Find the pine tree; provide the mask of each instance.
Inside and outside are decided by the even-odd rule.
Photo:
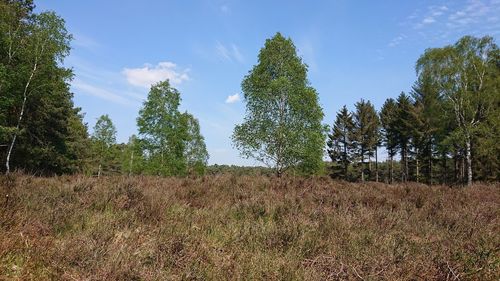
[[[394,178],[394,156],[396,155],[398,143],[397,136],[397,125],[398,112],[397,105],[394,99],[390,98],[385,101],[382,107],[380,114],[380,118],[382,130],[381,131],[382,136],[381,138],[386,148],[388,154],[389,160],[389,182],[393,184]]]
[[[433,83],[430,75],[421,75],[413,87],[411,94],[414,101],[413,119],[415,120],[413,138],[415,140],[414,145],[417,151],[416,155],[417,159],[422,158],[425,171],[425,178],[429,184],[433,184],[433,164],[435,156],[437,153],[437,144],[442,141],[445,133],[443,129],[445,121],[443,113],[444,109],[444,105],[437,88]],[[417,163],[417,170],[419,166]]]
[[[360,162],[361,181],[365,181],[365,156],[367,156],[369,162],[378,141],[378,116],[372,104],[368,101],[361,100],[355,104],[356,110],[353,116],[354,124],[353,134],[354,138],[355,152]]]
[[[335,122],[332,128],[332,132],[328,136],[327,147],[327,151],[333,165],[331,175],[334,179],[340,177],[347,181],[348,177],[348,169],[349,165],[352,161],[352,152],[353,148],[352,133],[354,125],[351,113],[348,111],[345,105],[337,114]],[[341,166],[341,171],[337,168]]]
[[[412,113],[414,109],[411,101],[409,96],[402,92],[398,97],[397,102],[397,120],[395,128],[396,128],[396,136],[400,153],[402,166],[402,181],[405,182],[409,180],[409,153],[410,143],[412,139],[413,129],[413,118]]]

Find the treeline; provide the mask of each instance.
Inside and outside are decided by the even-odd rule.
[[[344,105],[331,128],[323,124],[324,116],[317,93],[307,78],[307,66],[298,55],[292,40],[278,33],[266,41],[258,56],[258,62],[242,80],[242,88],[246,109],[244,121],[235,127],[232,137],[233,143],[243,156],[263,163],[268,169],[255,169],[260,173],[268,173],[270,168],[278,177],[284,174],[303,175],[318,175],[328,171],[332,177],[355,181],[416,181],[430,183],[471,183],[475,180],[498,181],[500,176],[500,91],[500,60],[498,47],[490,36],[479,38],[466,36],[453,45],[426,50],[416,63],[417,80],[409,93],[403,93],[396,99],[388,99],[378,111],[369,101],[360,100],[351,112]],[[153,85],[138,115],[138,135],[131,136],[127,144],[116,143],[116,129],[108,115],[99,118],[90,137],[80,109],[73,105],[69,84],[73,76],[72,70],[60,66],[70,49],[71,36],[66,29],[64,20],[52,12],[34,13],[33,0],[0,0],[0,156],[4,161],[0,171],[8,173],[13,170],[46,175],[70,173],[82,173],[95,175],[118,174],[138,174],[171,176],[206,173],[208,154],[198,120],[187,112],[180,112],[181,94],[166,81]],[[238,173],[253,173],[253,169],[213,166],[208,171],[234,171]],[[324,164],[325,149],[333,162]]]
[[[132,135],[127,144],[116,144],[116,129],[108,115],[101,116],[95,124],[91,138],[91,153],[90,162],[86,167],[85,174],[102,175],[125,174],[129,175],[140,174],[167,176],[183,176],[193,174],[199,175],[205,173],[207,162],[209,157],[203,137],[200,132],[199,121],[187,112],[181,113],[178,108],[181,100],[180,94],[175,88],[171,87],[168,81],[163,81],[152,86],[147,99],[139,112],[137,123],[139,131],[139,136]]]
[[[470,183],[474,180],[489,181],[497,181],[500,177],[500,94],[499,90],[500,76],[500,60],[498,48],[491,37],[477,38],[466,36],[453,45],[442,48],[429,49],[419,59],[416,66],[418,77],[409,94],[401,93],[396,99],[388,98],[378,113],[370,102],[362,100],[356,104],[352,113],[345,106],[338,112],[327,141],[328,153],[332,161],[331,173],[332,177],[348,180],[380,180],[380,173],[384,173],[384,180],[391,183],[395,180],[434,183]],[[383,170],[379,169],[377,149],[384,147],[387,155]],[[395,157],[398,157],[397,169],[394,168]]]
[[[187,112],[181,113],[178,108],[181,100],[180,93],[165,81],[152,86],[147,99],[144,103],[137,120],[139,131],[138,136],[132,136],[127,144],[116,144],[116,130],[109,116],[104,115],[99,118],[90,137],[80,109],[73,106],[69,84],[73,76],[72,70],[61,66],[64,59],[69,53],[72,37],[66,29],[64,20],[52,12],[34,13],[34,5],[32,0],[0,0],[0,156],[3,161],[0,171],[8,173],[14,170],[21,170],[28,173],[47,175],[71,173],[81,173],[97,175],[118,173],[123,174],[182,175],[203,173],[207,163],[208,155],[197,119]]]
[[[0,171],[7,172],[16,169],[45,174],[75,173],[82,170],[84,161],[87,157],[88,137],[86,128],[82,121],[82,114],[79,108],[74,107],[68,82],[74,77],[72,71],[60,65],[69,52],[71,36],[66,29],[64,20],[51,12],[37,14],[33,13],[34,6],[32,1],[13,1],[1,0],[0,5],[0,156],[3,161]]]
[[[332,177],[355,181],[414,181],[432,183],[466,183],[470,185],[473,180],[496,181],[500,178],[499,162],[500,148],[500,74],[500,61],[498,47],[490,36],[479,38],[465,36],[453,45],[426,50],[416,63],[417,80],[409,94],[402,93],[395,99],[389,98],[378,112],[369,101],[362,100],[355,104],[355,110],[351,113],[345,105],[338,113],[331,129],[322,126],[323,113],[318,101],[318,95],[307,79],[307,67],[298,55],[292,40],[278,33],[265,43],[259,54],[257,63],[241,83],[246,105],[246,116],[243,123],[235,127],[232,140],[243,156],[255,159],[273,168],[278,176],[286,172],[309,174],[318,174],[324,172],[323,149],[326,141],[327,152],[332,162],[326,165]],[[379,164],[378,157],[380,148],[387,153],[383,165]]]

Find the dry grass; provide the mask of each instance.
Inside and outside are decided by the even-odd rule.
[[[500,280],[500,189],[498,185],[477,185],[471,188],[428,187],[416,184],[390,186],[376,183],[359,184],[336,182],[323,178],[278,180],[266,177],[213,176],[195,179],[136,177],[132,178],[118,177],[96,179],[83,177],[37,178],[19,176],[0,179],[0,279],[44,280],[48,279],[73,280],[303,280]],[[5,195],[8,191],[11,196],[7,202]]]

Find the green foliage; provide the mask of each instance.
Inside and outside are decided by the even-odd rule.
[[[352,118],[352,114],[348,111],[346,106],[344,105],[342,109],[338,112],[331,132],[328,136],[327,149],[328,154],[333,164],[331,174],[332,178],[343,178],[344,180],[348,179],[348,168],[353,160],[354,140],[353,129],[354,131],[354,122]]]
[[[93,129],[92,140],[94,166],[93,169],[99,176],[102,172],[106,174],[119,172],[120,168],[120,163],[119,159],[120,149],[116,143],[116,129],[112,121],[107,114],[99,117]]]
[[[258,62],[244,79],[242,83],[242,89],[246,103],[246,116],[243,124],[237,125],[234,130],[233,137],[234,144],[245,158],[253,158],[267,165],[275,168],[277,174],[280,175],[289,168],[297,168],[308,175],[321,170],[324,141],[324,128],[321,122],[323,118],[323,113],[318,101],[318,96],[316,92],[309,84],[306,76],[307,72],[307,67],[298,56],[293,42],[278,33],[273,38],[267,39],[265,45],[260,51],[258,58]]]
[[[382,135],[382,140],[387,150],[389,157],[392,158],[396,154],[397,140],[396,124],[397,122],[397,104],[395,100],[390,98],[385,101],[382,107],[380,114],[380,119],[382,130],[381,129]]]
[[[397,142],[397,146],[399,150],[401,158],[403,168],[401,177],[403,181],[407,181],[409,176],[408,158],[410,145],[410,141],[412,140],[414,122],[412,113],[413,111],[413,105],[409,96],[402,92],[397,99],[397,121],[395,125],[395,130]]]
[[[138,139],[136,135],[132,135],[129,139],[128,143],[123,147],[121,165],[122,169],[122,173],[130,175],[135,174],[140,174],[143,172],[145,163],[142,147],[140,139]]]
[[[493,39],[487,36],[480,38],[465,36],[453,45],[440,48],[428,49],[419,59],[417,63],[417,72],[418,76],[429,75],[453,110],[457,132],[453,136],[461,137],[463,145],[461,149],[467,162],[467,184],[471,184],[473,179],[472,154],[473,141],[482,122],[487,119],[495,104],[494,100],[498,93],[498,81],[499,71],[498,56],[499,50]]]
[[[361,175],[361,180],[364,181],[365,169],[365,156],[370,157],[373,155],[379,142],[379,122],[378,115],[370,101],[366,101],[362,99],[361,101],[356,103],[355,106],[356,110],[353,115],[354,124],[353,131],[353,137],[354,151],[356,156],[356,160],[360,161]]]
[[[110,147],[116,143],[116,135],[117,131],[112,121],[107,114],[99,117],[93,129],[92,139],[96,142],[101,146],[102,146],[103,150]]]
[[[64,21],[52,12],[34,14],[32,1],[1,1],[0,6],[0,144],[0,156],[11,169],[22,169],[26,171],[45,174],[78,172],[82,170],[85,162],[82,158],[87,154],[82,149],[86,140],[86,128],[82,123],[79,111],[74,108],[68,83],[72,76],[71,70],[61,67],[61,61],[69,54],[71,36],[66,30]]]
[[[140,111],[137,120],[145,162],[144,168],[146,173],[150,174],[167,176],[176,175],[185,175],[191,172],[202,173],[207,162],[208,156],[203,138],[200,133],[198,121],[191,115],[187,113],[181,114],[178,108],[180,104],[180,94],[175,88],[171,87],[168,81],[164,81],[152,86],[147,99],[144,103]]]
[[[209,156],[204,140],[203,136],[201,135],[199,122],[194,116],[186,112],[182,114],[182,120],[186,127],[187,133],[187,137],[185,141],[185,157],[187,162],[188,170],[188,174],[195,174],[200,175],[205,173],[205,169],[208,161]]]

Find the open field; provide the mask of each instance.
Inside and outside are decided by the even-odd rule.
[[[375,183],[359,184],[332,181],[326,178],[304,179],[234,176],[227,175],[190,179],[139,177],[88,178],[84,177],[35,178],[18,175],[1,179],[0,220],[0,280],[7,280],[182,280],[416,280],[500,280],[500,185],[476,185],[470,188],[431,187],[415,184],[389,186]],[[9,200],[5,197],[10,187]]]

